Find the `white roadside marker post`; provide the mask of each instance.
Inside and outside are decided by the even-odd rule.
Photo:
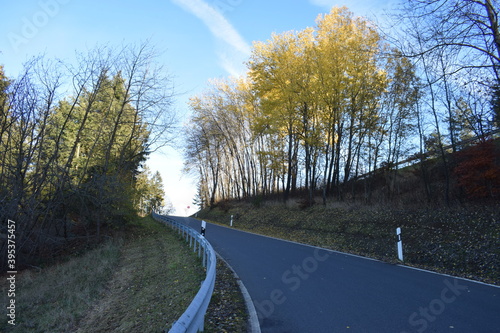
[[[233,224],[233,215],[231,215],[230,225],[232,228]]]
[[[202,221],[201,226],[201,235],[204,236],[205,236],[206,224],[206,222],[204,221]]]
[[[397,235],[398,239],[397,243],[398,253],[398,257],[400,261],[403,261],[403,253],[402,242],[401,233],[401,229],[399,226],[396,230]]]

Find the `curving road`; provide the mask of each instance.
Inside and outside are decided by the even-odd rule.
[[[221,256],[229,262],[247,288],[256,308],[262,332],[284,333],[381,332],[451,332],[455,333],[490,332],[500,332],[500,288],[471,281],[390,264],[364,258],[257,235],[207,223],[206,237]],[[192,218],[171,217],[196,229],[200,231],[200,221]]]

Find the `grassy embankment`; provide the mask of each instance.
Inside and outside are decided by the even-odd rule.
[[[377,207],[331,203],[326,206],[316,205],[302,210],[298,204],[290,200],[288,204],[270,201],[254,204],[246,202],[227,202],[214,209],[201,211],[197,217],[228,226],[230,220],[230,216],[234,214],[234,227],[252,232],[341,251],[375,258],[391,263],[398,263],[396,247],[396,227],[402,227],[402,233],[405,264],[418,267],[496,284],[500,284],[500,207],[483,207],[475,209],[449,209],[391,210]]]
[[[200,261],[177,235],[165,226],[147,216],[128,226],[125,233],[81,255],[68,257],[63,262],[38,270],[26,270],[17,274],[16,281],[16,326],[8,325],[6,315],[0,322],[0,332],[160,332],[171,325],[185,310],[197,292],[204,275]],[[0,308],[6,309],[7,282],[3,277],[0,283],[1,292]]]

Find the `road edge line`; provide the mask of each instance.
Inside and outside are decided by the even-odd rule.
[[[463,277],[456,276],[445,273],[436,272],[429,270],[421,268],[406,265],[402,264],[396,264],[396,266],[409,269],[425,272],[437,275],[440,275],[448,277],[465,281],[469,282],[483,285],[491,287],[500,288],[500,286],[480,281],[467,278]]]

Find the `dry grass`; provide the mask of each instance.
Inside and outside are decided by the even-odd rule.
[[[16,327],[9,326],[4,318],[0,324],[0,331],[28,332],[160,332],[171,325],[185,310],[198,290],[204,274],[200,261],[171,230],[148,217],[131,226],[123,239],[113,241],[62,264],[52,266],[41,271],[25,271],[17,275],[16,310]],[[3,278],[0,285],[2,295],[6,295],[6,282]],[[6,304],[3,296],[0,306],[5,309]]]

